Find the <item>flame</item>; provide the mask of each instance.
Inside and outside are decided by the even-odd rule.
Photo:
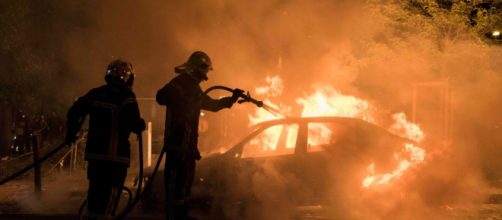
[[[399,135],[400,134],[405,137],[415,141],[418,142],[422,141],[424,139],[424,135],[419,126],[413,123],[407,121],[406,117],[404,113],[397,113],[393,115],[393,119],[395,120],[395,124],[391,125],[390,131],[394,133]]]
[[[283,104],[276,105],[270,100],[281,96],[283,91],[283,84],[282,79],[278,76],[267,76],[265,80],[267,85],[255,88],[255,93],[264,97],[263,102],[268,105],[274,108],[279,110],[283,115],[287,115],[291,110],[291,108]],[[279,118],[275,115],[271,114],[265,110],[261,108],[257,108],[257,109],[254,115],[249,115],[249,120],[251,125],[261,122],[275,119]]]
[[[366,188],[372,185],[379,185],[388,184],[391,180],[401,176],[411,167],[416,165],[424,161],[425,157],[425,150],[412,144],[405,144],[405,149],[409,154],[409,159],[403,159],[398,155],[396,159],[401,160],[397,168],[393,171],[388,173],[380,174],[375,174],[375,163],[371,163],[368,167],[368,171],[369,175],[364,178],[362,182],[362,186]]]
[[[372,111],[373,107],[366,101],[353,96],[344,95],[333,88],[326,86],[315,90],[313,94],[303,98],[299,98],[295,101],[303,106],[302,117],[334,116],[357,118],[370,122],[374,122],[375,121],[372,115]]]
[[[283,104],[276,105],[270,100],[279,97],[282,95],[283,88],[283,84],[282,79],[278,76],[267,76],[265,80],[267,85],[259,87],[255,89],[256,94],[264,96],[266,98],[262,101],[266,104],[274,108],[279,110],[282,115],[287,115],[291,112],[291,108]],[[287,129],[288,133],[287,148],[293,148],[294,145],[291,139],[293,137],[292,132],[295,132],[295,128],[284,128],[281,126],[273,126],[272,128],[266,129],[258,139],[252,139],[250,145],[258,145],[262,146],[263,150],[276,150],[276,144],[278,141],[281,133],[283,129]],[[251,125],[256,124],[260,122],[272,120],[279,119],[277,115],[271,114],[265,110],[261,108],[257,108],[256,112],[252,115],[249,115],[249,120]],[[297,127],[296,130],[297,133]]]
[[[371,163],[368,167],[368,175],[363,179],[362,183],[362,187],[367,188],[373,185],[381,185],[388,184],[392,180],[402,176],[406,171],[412,167],[416,166],[424,161],[426,156],[425,150],[415,145],[415,144],[408,143],[404,145],[404,151],[408,154],[408,158],[403,158],[402,154],[396,154],[395,159],[399,161],[398,167],[394,170],[388,173],[378,174],[375,173],[375,164]],[[413,123],[407,121],[406,117],[404,113],[399,113],[392,115],[395,122],[391,127],[390,131],[398,135],[403,136],[412,140],[419,142],[424,139],[424,135],[422,131],[419,126]]]
[[[283,85],[282,79],[278,76],[267,76],[265,80],[267,84],[267,85],[261,87],[257,87],[255,90],[256,94],[261,95],[265,95],[271,97],[278,97],[282,94],[284,86]]]
[[[301,117],[312,117],[327,116],[348,117],[361,119],[371,123],[376,123],[374,115],[376,111],[374,107],[367,101],[354,96],[346,95],[329,86],[321,86],[312,93],[296,99],[296,103],[300,104],[303,108],[301,112]],[[378,185],[388,184],[402,176],[411,168],[416,166],[424,161],[426,154],[425,150],[416,145],[411,143],[406,143],[403,147],[402,151],[394,153],[395,159],[398,165],[393,171],[386,173],[376,173],[375,169],[378,165],[373,162],[367,166],[367,174],[362,181],[362,187],[367,188]],[[277,144],[281,135],[287,133],[286,149],[294,148],[294,134],[298,132],[298,127],[292,126],[274,126],[263,131],[258,138],[252,139],[250,143],[252,145],[262,147],[256,155],[264,155],[276,149]],[[287,115],[291,112],[292,108],[279,101],[275,103],[271,100],[280,100],[284,87],[282,79],[278,76],[269,76],[265,78],[266,85],[255,88],[256,93],[264,97],[264,103],[265,103],[279,110],[283,115]],[[424,139],[424,134],[418,125],[407,121],[405,113],[396,113],[392,117],[395,122],[391,127],[390,131],[399,136],[405,137],[418,143]],[[326,125],[319,123],[314,123],[309,126],[309,134],[308,139],[309,151],[319,151],[323,150],[319,145],[328,143],[332,135],[333,131]],[[257,109],[249,118],[251,125],[264,121],[278,119],[278,117],[269,113],[262,109]]]
[[[330,87],[325,86],[315,90],[312,94],[296,99],[296,103],[300,104],[303,108],[301,112],[301,117],[335,116],[344,117],[349,117],[362,119],[371,122],[375,121],[372,115],[374,108],[366,101],[353,96],[345,95]],[[256,93],[265,97],[264,103],[271,106],[280,111],[282,115],[289,115],[291,108],[283,103],[275,104],[270,100],[281,96],[284,87],[282,79],[278,76],[267,76],[265,80],[266,85],[255,88]],[[332,132],[326,125],[320,124],[313,124],[309,126],[309,134],[308,144],[311,146],[317,146],[328,141],[330,139]],[[266,149],[274,150],[280,134],[284,128],[278,127],[274,127],[264,131],[261,140],[251,140],[256,144],[260,143]],[[261,122],[279,118],[260,108],[253,114],[248,117],[251,124],[255,124]],[[295,136],[288,135],[288,142],[294,143],[294,140],[289,140]],[[289,128],[291,133],[296,132],[295,128]],[[294,144],[288,146],[292,148]],[[317,149],[308,149],[316,151]]]
[[[308,117],[332,116],[358,118],[370,122],[374,122],[373,111],[374,108],[366,101],[353,96],[344,95],[335,89],[327,86],[315,89],[314,93],[296,100],[297,103],[303,106],[301,117]],[[322,144],[328,143],[332,135],[332,130],[323,124],[317,123],[309,124],[309,135],[308,139],[309,151],[317,151],[322,150],[319,146]]]

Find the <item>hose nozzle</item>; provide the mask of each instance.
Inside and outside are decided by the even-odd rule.
[[[262,108],[267,111],[276,116],[281,117],[286,117],[277,109],[271,106],[264,104],[263,101],[255,100],[257,99],[252,98],[249,92],[246,92],[246,94],[243,93],[238,96],[242,99],[236,101],[240,104],[246,102],[250,102],[254,104],[258,107]],[[224,90],[230,92],[235,92],[233,91],[235,90],[225,86],[213,86],[204,91],[204,94],[207,94],[213,90],[219,89],[220,90]]]
[[[255,99],[251,97],[250,93],[248,92],[250,91],[246,92],[246,94],[243,94],[239,97],[243,98],[237,102],[240,104],[241,104],[245,102],[250,102],[254,104],[259,107],[263,107],[263,102]]]

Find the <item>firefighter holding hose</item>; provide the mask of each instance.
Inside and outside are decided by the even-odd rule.
[[[135,95],[132,89],[134,75],[132,66],[128,61],[116,60],[110,63],[105,74],[105,85],[92,89],[85,95],[77,99],[68,111],[67,120],[67,131],[65,143],[70,144],[75,142],[78,133],[87,115],[89,115],[89,127],[85,158],[88,162],[88,168],[87,172],[89,183],[87,199],[87,208],[84,214],[85,219],[110,219],[120,196],[130,162],[130,144],[128,139],[131,132],[138,134],[145,130],[145,121],[141,118]]]
[[[157,92],[156,99],[159,104],[166,106],[165,141],[167,159],[165,165],[165,171],[166,213],[167,219],[171,220],[188,219],[188,207],[185,201],[189,196],[195,172],[195,161],[201,158],[199,151],[197,147],[199,118],[201,109],[207,110],[215,112],[225,108],[231,108],[244,91],[237,89],[233,90],[232,96],[219,99],[213,99],[203,92],[199,84],[203,81],[208,80],[208,72],[212,70],[212,63],[208,55],[201,51],[195,51],[185,63],[179,66],[175,67],[175,73],[179,74]]]

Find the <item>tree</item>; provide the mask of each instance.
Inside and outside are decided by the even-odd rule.
[[[64,52],[66,48],[65,42],[67,34],[76,28],[87,25],[87,15],[81,11],[79,6],[84,3],[51,0],[42,2],[25,0],[7,0],[0,2],[0,115],[0,147],[7,147],[10,140],[10,128],[13,112],[21,109],[30,116],[36,113],[47,113],[55,111],[62,117],[65,109],[64,100],[68,99],[67,94],[60,91],[65,87],[59,84],[71,78],[71,72]]]
[[[413,13],[417,13],[423,15],[435,28],[435,32],[440,38],[452,41],[459,37],[474,37],[484,41],[490,42],[491,38],[487,38],[487,33],[491,33],[492,31],[502,27],[502,1],[498,0],[494,1],[481,1],[459,0],[410,0],[407,4],[409,10]]]

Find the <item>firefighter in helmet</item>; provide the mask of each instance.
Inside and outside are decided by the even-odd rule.
[[[68,111],[67,120],[67,132],[65,140],[68,144],[75,142],[79,131],[87,115],[89,115],[89,127],[87,143],[85,153],[85,158],[88,162],[88,168],[87,173],[89,184],[87,199],[87,208],[83,215],[87,219],[107,219],[111,217],[114,208],[115,208],[125,180],[130,161],[130,144],[128,139],[131,132],[139,135],[145,128],[145,121],[141,118],[135,95],[132,88],[135,77],[131,63],[120,60],[115,60],[109,64],[105,74],[105,85],[92,89],[85,95],[77,99]]]
[[[243,91],[235,88],[232,96],[219,99],[212,99],[201,90],[199,83],[208,80],[208,72],[212,70],[212,64],[208,55],[201,51],[195,51],[185,63],[179,66],[175,67],[175,73],[179,74],[157,92],[156,99],[159,104],[166,106],[165,143],[167,157],[165,167],[166,214],[169,220],[187,219],[188,207],[185,201],[189,195],[195,172],[195,161],[201,158],[197,145],[198,133],[198,124],[201,109],[207,110],[215,112],[225,108],[229,108],[236,102]]]

